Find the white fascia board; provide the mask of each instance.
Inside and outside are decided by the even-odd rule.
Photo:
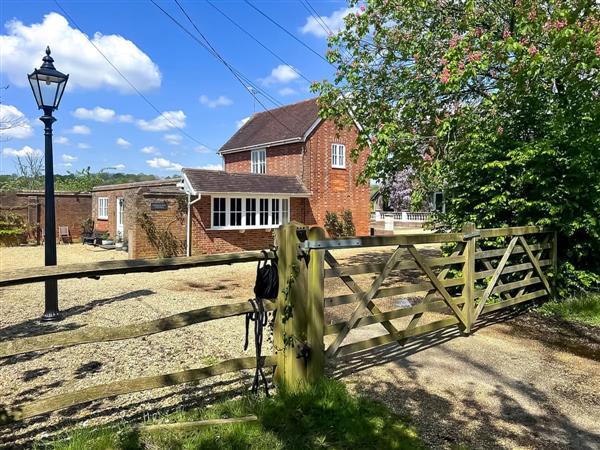
[[[194,196],[198,195],[198,194],[194,189],[185,172],[182,172],[183,180],[183,187],[185,192],[190,194]]]
[[[283,198],[287,197],[294,198],[307,198],[312,196],[312,193],[303,193],[299,194],[289,193],[275,193],[253,192],[214,192],[203,191],[197,193],[199,194],[212,196],[231,197],[278,197]]]
[[[304,138],[302,137],[297,137],[281,140],[269,142],[257,144],[249,146],[234,148],[235,149],[220,150],[218,153],[221,155],[251,150],[257,149],[261,149],[274,146],[286,144],[290,143],[303,142]]]

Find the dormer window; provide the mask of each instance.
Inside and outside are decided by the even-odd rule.
[[[331,149],[332,168],[345,168],[345,149],[346,151],[345,145],[341,144],[337,144],[333,143]]]
[[[253,150],[251,153],[251,172],[257,174],[266,174],[266,152],[265,148],[260,150]]]

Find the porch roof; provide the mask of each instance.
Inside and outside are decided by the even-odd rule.
[[[245,173],[231,173],[223,171],[184,168],[183,171],[185,190],[191,190],[193,195],[204,194],[218,194],[229,195],[234,194],[249,195],[256,194],[283,195],[293,197],[308,197],[311,195],[298,177]]]

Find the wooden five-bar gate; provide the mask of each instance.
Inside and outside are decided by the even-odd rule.
[[[466,224],[461,233],[442,233],[350,238],[338,240],[326,239],[324,231],[318,227],[308,230],[299,224],[293,223],[278,228],[276,239],[277,252],[267,252],[268,258],[278,258],[279,290],[277,300],[264,302],[266,311],[277,311],[274,323],[273,354],[262,357],[264,366],[275,366],[274,382],[293,386],[305,382],[313,382],[322,377],[327,363],[335,363],[337,358],[382,345],[404,345],[407,339],[456,325],[465,334],[469,334],[474,324],[482,314],[552,295],[557,265],[556,232],[533,226],[477,230],[473,224]],[[109,328],[90,327],[0,342],[0,358],[10,358],[24,353],[83,344],[133,339],[208,321],[243,315],[253,311],[251,304],[246,301],[198,309],[151,321]],[[117,381],[45,398],[20,406],[0,410],[0,425],[109,397],[196,381],[230,372],[257,367],[256,357],[247,356],[178,372]],[[265,256],[257,251],[232,254],[210,255],[162,260],[111,261],[103,263],[70,265],[2,273],[0,287],[45,281],[50,279],[95,278],[108,275],[171,270],[258,261]],[[336,253],[343,249],[371,248],[380,259],[359,263],[344,263]],[[380,324],[380,331],[361,339],[352,338],[353,331]],[[339,279],[348,293],[327,295],[330,284],[338,283]],[[340,308],[352,308],[345,318],[328,312]],[[410,273],[409,282],[398,278],[398,274]],[[411,302],[397,302],[408,295]]]

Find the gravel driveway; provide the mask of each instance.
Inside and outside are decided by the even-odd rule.
[[[600,367],[597,335],[591,335],[565,340],[561,336],[568,331],[553,328],[545,334],[533,333],[538,327],[525,327],[523,318],[487,326],[466,339],[448,331],[414,341],[401,349],[393,346],[366,353],[338,365],[334,374],[347,382],[358,392],[383,399],[393,410],[414,418],[431,447],[454,448],[463,442],[470,448],[598,448]],[[198,268],[152,274],[113,275],[96,280],[59,280],[59,300],[65,318],[62,322],[41,324],[38,320],[43,311],[43,283],[0,289],[0,340],[91,325],[112,326],[150,320],[206,306],[243,301],[252,296],[255,263],[211,268]],[[236,317],[200,324],[139,339],[86,345],[27,354],[0,360],[0,405],[19,405],[35,399],[121,379],[182,370],[212,364],[220,360],[243,356],[244,317]],[[125,417],[136,420],[169,410],[207,403],[220,396],[238,394],[250,384],[247,372],[212,379],[196,384],[160,389],[94,402],[86,406],[68,409],[14,426],[0,429],[0,446],[26,442],[73,424],[88,425],[111,422]],[[0,248],[0,270],[42,265],[43,248]],[[59,263],[87,262],[126,258],[123,252],[94,250],[80,245],[58,247]],[[352,251],[340,251],[336,256],[342,262],[357,263],[381,258],[381,249],[369,249],[370,254],[361,256]],[[327,296],[347,292],[338,281],[327,279]],[[416,273],[405,276],[398,282],[413,282],[420,276]],[[337,319],[346,316],[351,310],[328,313]],[[587,345],[595,338],[596,348]],[[369,283],[369,275],[361,281]]]

